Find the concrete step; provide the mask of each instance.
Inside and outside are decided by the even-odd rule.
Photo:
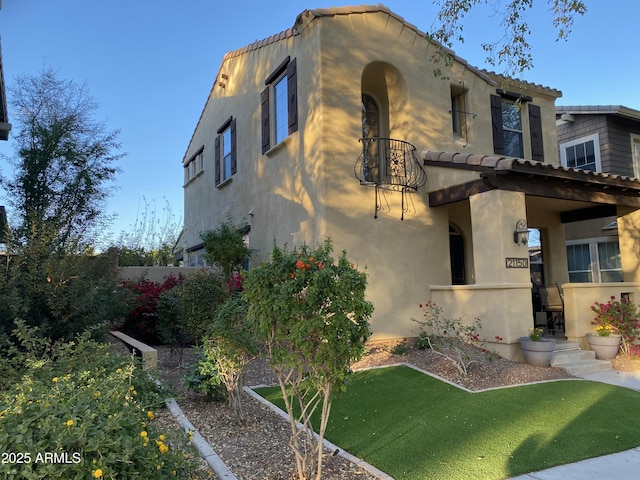
[[[578,342],[574,342],[563,340],[562,341],[558,341],[556,342],[556,346],[554,351],[558,352],[559,351],[576,350],[580,350],[580,346]]]
[[[551,366],[560,368],[572,375],[576,376],[612,370],[611,362],[595,359],[595,352],[588,350],[581,350],[576,342],[560,342],[554,351],[551,362]]]
[[[595,352],[588,350],[560,350],[562,351],[555,350],[552,356],[551,366],[558,366],[564,363],[574,363],[580,361],[584,361],[595,360]]]
[[[612,370],[612,363],[605,360],[592,360],[588,361],[580,361],[572,363],[564,363],[555,366],[561,368],[571,375],[578,376]]]

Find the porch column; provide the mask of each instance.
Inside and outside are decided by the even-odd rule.
[[[493,190],[474,195],[469,198],[472,229],[472,243],[476,284],[512,283],[531,283],[530,271],[528,267],[529,255],[528,246],[514,243],[513,235],[518,219],[526,219],[525,193],[499,190]],[[507,265],[507,259],[517,259],[523,262],[509,260],[509,269]]]
[[[528,335],[528,329],[533,326],[533,310],[528,246],[514,243],[513,235],[518,220],[526,218],[525,195],[520,192],[494,190],[474,195],[469,198],[471,216],[473,257],[476,282],[470,287],[491,293],[491,295],[476,296],[472,299],[466,299],[459,293],[455,296],[460,308],[470,309],[481,319],[483,326],[483,336],[490,340],[498,336],[504,339],[490,348],[501,352],[510,358],[519,359],[518,337]]]
[[[618,231],[621,260],[621,264],[623,273],[623,281],[628,282],[640,282],[640,210],[632,210],[628,207],[618,207]]]

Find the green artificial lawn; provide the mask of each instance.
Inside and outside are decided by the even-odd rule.
[[[640,392],[596,382],[569,380],[508,388],[472,394],[408,367],[396,366],[354,373],[346,392],[333,400],[326,438],[343,449],[375,466],[398,480],[455,479],[500,479],[637,447],[640,443],[640,431],[636,417],[640,404]],[[279,387],[256,389],[258,394],[284,409]]]

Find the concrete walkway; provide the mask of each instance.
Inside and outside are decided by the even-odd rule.
[[[634,449],[552,468],[515,477],[512,480],[589,480],[593,479],[604,480],[612,479],[619,480],[635,480],[640,478],[640,447]],[[619,372],[614,370],[579,376],[583,379],[606,383],[640,391],[640,372]]]

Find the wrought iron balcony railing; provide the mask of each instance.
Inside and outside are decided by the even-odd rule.
[[[426,183],[426,173],[416,157],[416,147],[408,142],[395,139],[373,137],[375,138],[363,138],[359,140],[363,145],[362,152],[355,165],[355,175],[363,185],[373,185],[394,190],[409,189],[415,190]]]
[[[376,193],[376,219],[379,208],[377,192],[379,188],[402,192],[403,214],[404,219],[405,193],[409,190],[415,190],[426,184],[427,176],[425,171],[416,156],[416,146],[402,140],[374,137],[372,138],[361,138],[362,152],[354,166],[354,173],[362,185],[375,187]]]

